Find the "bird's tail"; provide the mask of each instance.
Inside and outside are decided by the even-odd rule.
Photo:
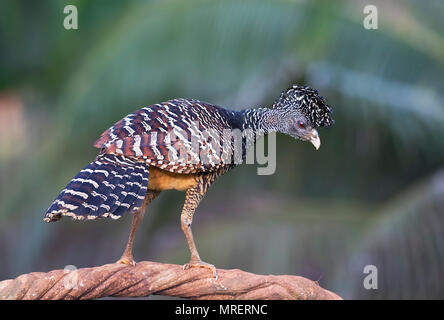
[[[131,210],[133,212],[139,209],[142,204],[146,194],[148,183],[149,171],[147,166],[128,157],[105,154],[99,156],[76,175],[56,199],[48,209],[44,219],[45,223],[59,220],[64,216],[68,216],[74,219],[81,220],[87,220],[96,219],[102,217],[110,217],[114,219],[120,218],[124,212]]]

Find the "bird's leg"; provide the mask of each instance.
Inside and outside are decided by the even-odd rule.
[[[117,262],[118,263],[130,265],[135,266],[135,262],[132,253],[133,243],[137,229],[140,223],[143,218],[145,210],[148,205],[159,193],[154,191],[148,190],[146,197],[142,205],[139,210],[134,213],[131,230],[130,233],[127,245],[121,257]]]
[[[181,226],[184,233],[186,237],[191,255],[190,262],[184,265],[183,270],[194,267],[206,268],[210,270],[213,274],[217,280],[217,272],[215,266],[211,264],[204,262],[201,260],[194,241],[192,232],[191,227],[192,222],[194,213],[198,205],[205,194],[207,187],[200,185],[196,186],[198,187],[191,188],[187,190],[186,195],[185,202],[181,216]]]
[[[142,219],[144,214],[145,208],[142,206],[138,211],[134,213],[129,239],[125,249],[121,257],[117,262],[118,263],[130,265],[135,266],[135,262],[132,255],[132,251],[134,238],[139,224]]]

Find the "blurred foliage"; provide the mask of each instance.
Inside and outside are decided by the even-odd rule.
[[[1,1],[0,9],[0,114],[5,132],[0,138],[0,279],[16,276],[21,273],[61,268],[66,265],[89,266],[117,260],[125,244],[129,230],[130,216],[113,223],[107,220],[88,223],[75,223],[66,219],[54,225],[41,222],[45,210],[65,185],[98,152],[90,146],[102,132],[122,117],[142,106],[176,97],[192,97],[234,109],[270,105],[282,89],[294,83],[306,84],[318,89],[334,109],[335,127],[320,131],[323,146],[316,153],[311,146],[284,136],[278,136],[277,172],[270,176],[256,176],[256,166],[240,166],[216,183],[198,210],[193,228],[201,257],[219,267],[242,268],[253,272],[298,274],[308,276],[347,298],[442,298],[444,293],[442,277],[444,253],[443,234],[442,184],[444,120],[444,44],[443,1],[371,1],[378,8],[379,30],[366,30],[362,26],[364,1],[267,1],[263,0],[229,1],[179,0],[157,1],[53,1]],[[151,206],[136,240],[135,259],[159,259],[166,262],[185,263],[189,255],[178,222],[184,194],[172,191],[163,194]],[[373,264],[379,267],[380,289],[371,292],[362,288],[364,264]],[[64,5],[75,3],[79,12],[79,31],[63,29]],[[24,108],[15,108],[19,121],[10,121],[6,96],[13,96]]]

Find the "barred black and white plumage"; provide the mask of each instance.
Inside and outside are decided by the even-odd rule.
[[[96,160],[92,162],[83,169],[74,177],[49,208],[44,220],[48,222],[59,220],[63,216],[68,216],[74,219],[81,220],[91,220],[103,217],[109,217],[115,219],[120,218],[125,211],[136,211],[140,208],[145,196],[147,190],[149,174],[149,170],[146,165],[128,157],[106,154],[98,156]]]
[[[303,86],[293,86],[282,93],[271,108],[252,108],[236,111],[227,109],[208,103],[193,99],[175,99],[145,107],[127,116],[105,131],[93,145],[100,150],[98,157],[76,175],[47,210],[44,220],[48,222],[57,221],[65,215],[77,220],[92,220],[104,217],[119,218],[127,211],[133,213],[133,224],[127,246],[119,262],[133,265],[132,248],[135,232],[147,206],[161,191],[173,189],[187,192],[181,216],[181,225],[187,239],[191,254],[191,261],[186,267],[207,267],[216,275],[215,267],[201,261],[193,240],[191,229],[194,212],[208,189],[216,179],[241,163],[249,149],[258,137],[274,132],[280,132],[301,140],[311,142],[318,150],[320,141],[316,128],[331,126],[334,122],[330,116],[332,110],[316,90]]]
[[[95,143],[95,147],[105,149],[105,153],[120,154],[136,157],[150,166],[155,166],[168,171],[178,173],[185,173],[208,172],[213,171],[224,165],[219,154],[210,157],[211,148],[223,150],[221,138],[225,129],[241,129],[242,122],[239,112],[225,109],[208,103],[193,99],[174,99],[165,102],[144,107],[137,111],[127,116],[103,133]],[[182,148],[186,150],[187,158],[182,158],[177,155]],[[201,161],[200,156],[196,151],[200,151],[208,156],[207,161]],[[178,139],[171,141],[172,136]]]

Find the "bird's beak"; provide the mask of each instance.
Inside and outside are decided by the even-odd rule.
[[[321,143],[318,133],[316,129],[313,129],[309,134],[307,140],[311,142],[316,149],[317,151],[320,147]]]

